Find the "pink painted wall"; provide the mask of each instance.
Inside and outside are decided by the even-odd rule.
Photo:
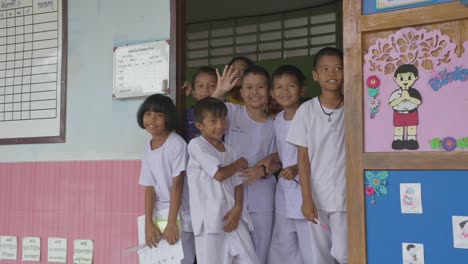
[[[140,161],[97,161],[0,163],[0,235],[10,235],[18,237],[18,261],[0,261],[3,264],[20,263],[22,254],[21,248],[22,238],[26,236],[35,236],[41,238],[41,263],[47,263],[47,237],[63,237],[68,239],[67,263],[72,263],[74,239],[89,239],[94,241],[94,264],[122,264],[137,263],[137,253],[129,254],[122,253],[123,249],[137,245],[137,232],[136,217],[144,213],[144,190],[138,184]]]

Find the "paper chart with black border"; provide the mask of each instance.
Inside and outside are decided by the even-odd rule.
[[[61,0],[25,0],[17,1],[12,0],[8,1],[0,1],[0,139],[59,136],[60,132],[61,120],[62,42],[63,26]]]

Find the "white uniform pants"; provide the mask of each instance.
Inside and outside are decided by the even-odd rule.
[[[228,233],[205,233],[203,230],[201,235],[195,236],[195,242],[197,259],[197,263],[204,264],[260,264],[254,250],[252,242],[246,225],[239,223],[239,227],[235,231]]]

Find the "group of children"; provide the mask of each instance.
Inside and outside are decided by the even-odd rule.
[[[144,148],[140,181],[145,188],[146,242],[148,246],[155,246],[162,237],[172,244],[181,239],[184,253],[183,263],[194,263],[195,255],[198,264],[221,263],[315,263],[320,264],[347,263],[347,241],[345,192],[343,106],[343,53],[336,48],[324,48],[316,54],[313,66],[313,78],[321,86],[321,95],[301,104],[301,100],[305,87],[303,73],[293,65],[279,66],[271,75],[263,68],[242,57],[233,59],[221,73],[209,67],[201,67],[192,80],[193,86],[187,88],[198,101],[193,108],[187,111],[187,129],[188,145],[175,131],[175,107],[171,100],[163,95],[152,95],[145,100],[138,113],[138,124],[151,134],[152,138]],[[153,224],[153,214],[166,209],[168,225],[163,231]],[[273,118],[265,109],[270,96],[284,109]],[[182,224],[180,233],[177,223],[178,213]],[[227,95],[226,102],[220,101]]]

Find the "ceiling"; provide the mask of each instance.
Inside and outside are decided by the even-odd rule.
[[[228,18],[248,16],[261,15],[288,11],[317,6],[329,3],[336,2],[336,0],[233,0],[229,1],[223,0],[187,0],[186,3],[187,23],[206,21]]]

